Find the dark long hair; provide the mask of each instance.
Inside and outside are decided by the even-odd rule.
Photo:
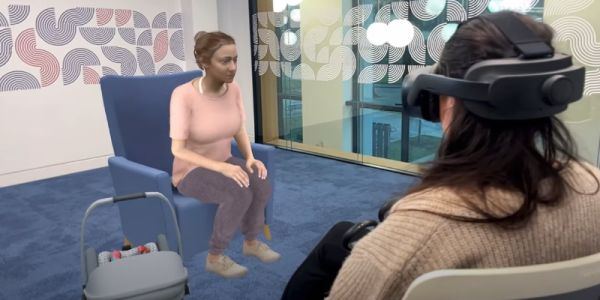
[[[569,185],[560,173],[572,162],[577,162],[575,144],[568,130],[557,117],[549,117],[529,120],[509,121],[483,119],[466,110],[459,98],[453,110],[453,118],[446,131],[436,158],[430,165],[425,167],[421,182],[409,191],[409,194],[431,188],[448,187],[460,193],[476,194],[476,197],[465,197],[466,204],[475,211],[481,214],[484,218],[470,218],[444,215],[450,218],[475,222],[491,222],[506,225],[521,224],[533,214],[539,204],[556,205],[565,197]],[[484,18],[475,18],[461,25],[446,45],[442,53],[436,72],[454,78],[463,78],[467,70],[474,64],[483,60],[518,56],[513,45],[495,25]],[[487,203],[494,200],[486,197],[486,191],[490,188],[496,188],[507,191],[519,193],[523,198],[523,204],[515,210],[506,214],[498,214],[486,209],[502,203]],[[550,45],[554,32],[548,25],[538,22],[526,16],[514,13],[532,30]],[[500,12],[504,14],[512,14],[512,12]]]

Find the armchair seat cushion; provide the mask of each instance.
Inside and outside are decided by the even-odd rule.
[[[174,192],[173,201],[178,218],[180,220],[181,236],[185,243],[183,243],[184,250],[183,254],[187,256],[187,253],[196,253],[201,250],[208,248],[208,239],[198,239],[197,236],[205,236],[210,237],[212,233],[214,218],[216,212],[217,206],[216,204],[204,203],[194,198],[183,196],[178,192]]]

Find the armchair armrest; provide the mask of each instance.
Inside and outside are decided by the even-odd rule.
[[[131,161],[123,157],[117,156],[109,158],[108,162],[109,168],[116,194],[119,195],[134,193],[154,191],[161,193],[171,201],[173,197],[171,183],[171,178],[168,173],[154,168]]]
[[[263,162],[268,170],[268,174],[274,195],[275,187],[275,179],[274,157],[275,149],[273,146],[261,144],[257,144],[253,143],[252,148],[255,158]],[[270,205],[266,205],[265,216],[265,224],[272,224],[273,215],[274,199],[272,194],[270,201]],[[267,231],[269,230],[267,226],[265,233],[265,236],[270,240],[270,231],[268,234]]]
[[[270,175],[272,171],[271,166],[273,153],[275,152],[274,147],[269,145],[259,144],[255,143],[251,143],[251,147],[255,158],[263,162],[269,171]],[[236,142],[233,139],[231,143],[232,145],[232,154],[237,157],[243,158]]]
[[[159,201],[127,201],[118,203],[121,218],[121,222],[124,234],[129,240],[135,244],[142,244],[156,240],[157,235],[161,233],[165,233],[169,236],[173,236],[175,230],[171,218],[170,211],[166,205]],[[166,172],[143,165],[129,160],[123,157],[116,156],[108,159],[109,169],[116,195],[120,195],[143,192],[160,192],[175,206],[173,202],[173,194],[170,175]]]

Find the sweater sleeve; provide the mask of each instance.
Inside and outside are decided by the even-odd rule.
[[[350,299],[381,299],[380,293],[383,289],[390,276],[367,256],[359,251],[353,251],[353,253],[347,258],[342,267],[335,280],[327,300]]]
[[[379,225],[370,233],[357,243],[343,265],[333,285],[328,299],[332,300],[341,299],[401,299],[404,293],[412,281],[420,274],[413,272],[414,258],[439,225],[439,218],[423,212],[407,211],[397,211],[390,214],[383,223]]]

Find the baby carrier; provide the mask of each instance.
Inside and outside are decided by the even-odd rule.
[[[80,237],[83,290],[82,299],[99,300],[126,299],[130,300],[137,299],[181,299],[189,292],[187,286],[187,271],[182,262],[182,244],[178,225],[174,210],[165,196],[156,192],[148,192],[115,197],[105,198],[97,200],[89,206],[83,218]],[[85,248],[84,236],[86,220],[93,209],[99,206],[111,204],[119,202],[155,197],[160,199],[167,204],[170,209],[175,226],[179,253],[170,251],[165,235],[159,233],[156,243],[152,242],[124,251],[102,252],[98,256],[95,249],[91,247]]]

